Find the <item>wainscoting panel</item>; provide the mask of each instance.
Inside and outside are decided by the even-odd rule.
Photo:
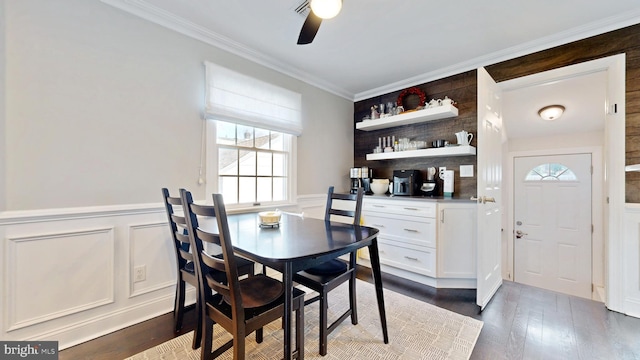
[[[8,238],[5,261],[8,266],[8,299],[7,303],[9,318],[8,331],[14,330],[71,314],[80,312],[114,302],[114,227],[107,227],[68,232]]]
[[[130,256],[129,267],[130,298],[161,289],[175,286],[177,271],[175,267],[175,254],[172,248],[167,244],[171,244],[172,240],[167,222],[161,223],[154,223],[135,225],[129,227],[129,252]],[[143,269],[145,274],[145,279],[141,281],[136,281],[136,270]]]

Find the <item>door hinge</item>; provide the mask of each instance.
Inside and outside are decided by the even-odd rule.
[[[592,282],[591,287],[591,292],[593,293],[595,289],[594,290],[594,285]]]
[[[594,226],[595,225],[591,224],[591,232],[593,235],[594,231]]]
[[[609,197],[606,198],[606,203],[609,204]]]
[[[593,171],[594,171],[593,165],[592,164],[590,169],[591,175],[593,175]]]

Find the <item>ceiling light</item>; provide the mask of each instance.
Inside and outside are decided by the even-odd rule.
[[[315,15],[323,19],[329,19],[334,17],[340,12],[342,5],[342,0],[311,0],[310,6]]]
[[[549,105],[551,106],[546,106],[542,108],[538,111],[539,116],[544,120],[548,120],[549,121],[558,119],[563,113],[565,109],[565,107],[561,105]]]

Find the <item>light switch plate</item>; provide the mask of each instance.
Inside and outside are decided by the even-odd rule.
[[[474,172],[473,165],[461,165],[460,168],[460,177],[472,177],[474,176]]]

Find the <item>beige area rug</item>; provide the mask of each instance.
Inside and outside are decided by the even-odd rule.
[[[384,295],[389,337],[389,344],[384,344],[375,294],[374,285],[361,281],[357,281],[358,325],[353,326],[348,318],[328,337],[328,353],[324,358],[318,354],[318,304],[314,303],[305,307],[305,359],[383,359],[387,360],[406,359],[469,359],[483,325],[481,321],[446,310],[385,289]],[[256,344],[254,333],[247,337],[246,347],[247,359],[281,359],[283,354],[281,321],[275,321],[267,326],[264,331],[264,341],[260,344]],[[200,350],[191,350],[192,332],[135,355],[126,360],[152,359],[200,359]],[[330,321],[345,310],[348,303],[348,287],[343,285],[329,293]],[[219,326],[214,326],[215,348],[226,341],[231,337]],[[228,350],[218,359],[232,359],[232,350]],[[312,291],[307,291],[307,296],[313,295]]]

